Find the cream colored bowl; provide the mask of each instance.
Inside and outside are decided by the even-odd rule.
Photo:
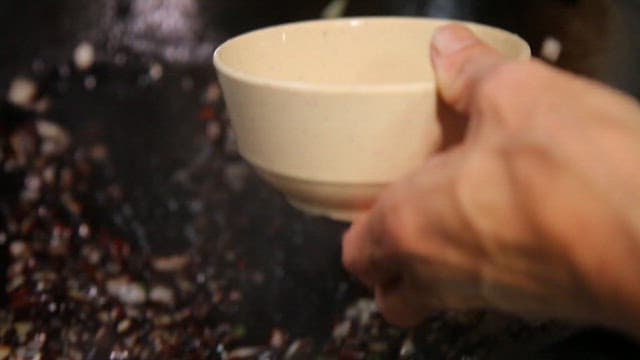
[[[284,194],[292,205],[304,211],[341,220],[349,220],[369,207],[384,187],[421,164],[440,145],[441,133],[436,115],[436,90],[428,53],[430,38],[435,29],[450,21],[416,18],[377,17],[312,21],[281,25],[251,32],[234,38],[222,44],[214,53],[214,61],[242,156],[270,183]],[[477,24],[465,23],[484,40],[511,58],[528,58],[531,51],[524,40],[506,31]]]

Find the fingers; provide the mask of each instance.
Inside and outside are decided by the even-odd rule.
[[[342,260],[345,267],[348,271],[357,276],[359,280],[372,289],[379,284],[391,283],[400,276],[400,265],[393,253],[393,241],[389,241],[387,226],[388,221],[380,219],[385,218],[378,213],[384,209],[368,213],[353,223],[350,229],[343,235],[342,250]]]
[[[431,44],[431,58],[435,73],[439,90],[443,99],[457,110],[463,113],[468,113],[471,103],[474,99],[476,89],[485,76],[497,67],[508,61],[496,51],[473,34],[467,27],[456,24],[449,24],[438,29],[433,36]]]
[[[474,35],[472,31],[462,25],[450,24],[439,28],[433,35],[431,45],[431,58],[441,99],[447,104],[469,120],[464,136],[465,143],[476,143],[498,139],[497,134],[521,130],[549,116],[540,116],[540,111],[548,111],[552,116],[565,106],[567,83],[571,83],[572,76],[535,60],[523,61],[510,61]]]
[[[375,296],[377,304],[381,312],[387,321],[397,326],[408,328],[415,326],[421,323],[428,309],[420,305],[420,296],[411,290],[406,280],[402,278],[398,278],[395,282],[375,287]]]
[[[375,225],[380,223],[377,216],[370,216],[356,223],[344,236],[343,243],[343,262],[348,270],[357,276],[361,281],[374,290],[376,302],[381,312],[387,321],[397,326],[404,327],[411,327],[419,324],[424,316],[426,309],[419,305],[421,296],[410,289],[407,280],[402,272],[401,259],[395,257],[392,250],[382,250],[395,242],[391,239],[382,239],[383,227]]]
[[[450,183],[462,156],[461,149],[455,149],[430,159],[421,170],[397,182],[384,192],[372,210],[352,224],[351,228],[343,237],[343,263],[346,269],[355,275],[367,285],[375,290],[376,300],[387,321],[400,326],[412,326],[421,321],[428,309],[424,307],[431,303],[433,285],[432,280],[438,279],[439,270],[433,268],[433,275],[416,277],[416,268],[429,269],[430,254],[439,254],[448,258],[444,263],[455,266],[465,261],[465,256],[458,254],[458,250],[437,232],[442,231],[453,233],[449,230],[458,219],[455,207],[450,206],[452,200]]]

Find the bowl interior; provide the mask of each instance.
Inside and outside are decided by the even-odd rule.
[[[233,74],[252,80],[327,85],[393,85],[432,82],[433,74],[429,60],[429,38],[438,26],[451,21],[414,18],[361,18],[324,21],[313,21],[277,26],[248,33],[235,38],[222,45],[216,53],[216,65]],[[530,54],[526,43],[518,37],[505,31],[476,24],[466,24],[482,38],[510,58],[526,57]]]

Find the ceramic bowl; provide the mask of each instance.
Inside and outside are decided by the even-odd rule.
[[[348,221],[367,209],[385,186],[417,167],[440,145],[442,136],[436,110],[436,88],[428,54],[430,38],[435,29],[451,21],[421,18],[377,17],[311,21],[287,24],[253,31],[226,41],[215,51],[214,62],[241,154],[263,178],[284,194],[292,205],[306,212]],[[478,24],[464,23],[482,39],[510,58],[522,59],[530,57],[530,49],[524,40],[506,31]]]

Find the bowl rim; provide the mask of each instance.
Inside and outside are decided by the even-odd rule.
[[[451,23],[456,23],[497,32],[513,38],[524,45],[521,52],[515,60],[524,60],[531,57],[531,49],[528,43],[519,35],[497,27],[474,22],[443,18],[408,16],[359,16],[357,17],[346,17],[334,19],[318,19],[290,22],[260,28],[229,38],[218,46],[213,53],[213,64],[217,71],[235,80],[259,86],[266,86],[279,89],[287,89],[297,91],[318,91],[343,93],[402,92],[433,90],[436,84],[435,80],[405,82],[390,84],[331,84],[315,83],[292,80],[283,80],[253,75],[243,71],[235,69],[222,61],[220,53],[230,44],[242,38],[249,37],[261,32],[294,26],[307,26],[320,23],[331,24],[348,24],[352,26],[357,26],[364,22],[411,22],[436,23],[440,26]]]

